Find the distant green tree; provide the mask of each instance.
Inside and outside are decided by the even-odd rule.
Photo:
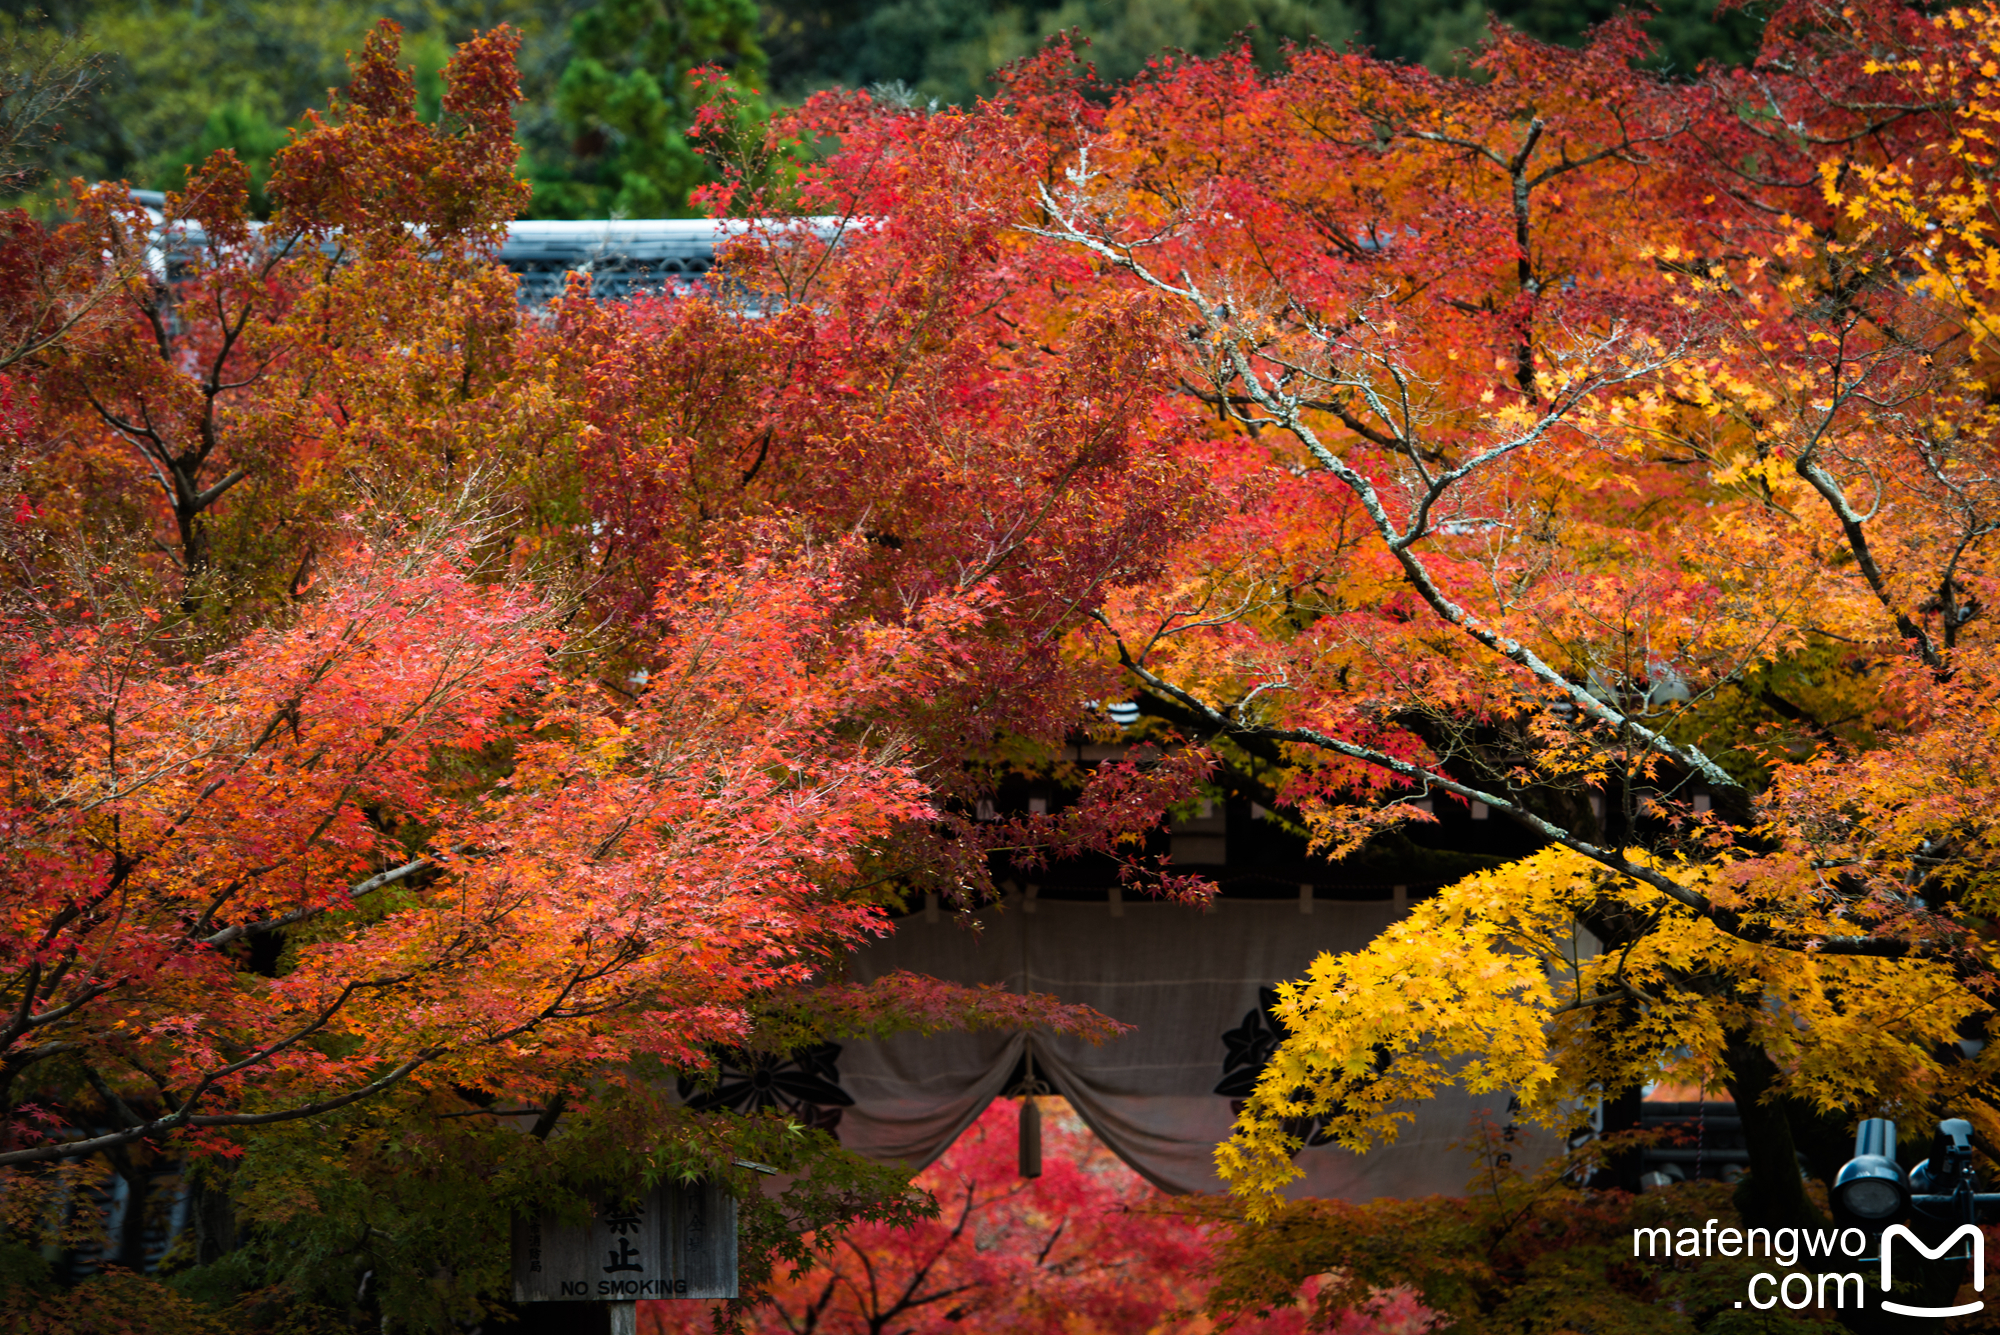
[[[1497,16],[1517,29],[1542,40],[1569,46],[1581,45],[1586,30],[1626,10],[1653,10],[1647,29],[1658,46],[1656,64],[1670,73],[1689,76],[1704,62],[1729,65],[1745,63],[1757,50],[1766,6],[1756,0],[1726,8],[1716,0],[1652,0],[1651,4],[1623,3],[1618,0],[1497,0],[1493,7]],[[1384,10],[1395,11],[1405,8],[1395,0],[1375,0]],[[1393,54],[1383,45],[1382,54]]]
[[[69,125],[62,148],[50,165],[56,176],[119,179],[152,188],[178,188],[199,145],[237,148],[246,162],[270,156],[269,133],[292,122],[306,107],[323,104],[328,87],[345,81],[344,49],[359,48],[368,15],[361,5],[313,0],[214,0],[144,5],[114,1],[94,6],[72,5],[59,18],[81,41],[103,53],[106,74],[86,115]]]
[[[1357,19],[1344,0],[1067,0],[1054,4],[993,5],[966,0],[895,0],[871,7],[772,0],[766,7],[764,37],[772,53],[772,84],[783,97],[796,97],[813,87],[837,83],[852,86],[901,83],[920,98],[962,105],[994,92],[990,77],[997,68],[1034,52],[1053,34],[1075,30],[1090,41],[1086,56],[1106,81],[1129,80],[1160,52],[1178,50],[1210,55],[1247,36],[1261,64],[1272,65],[1281,60],[1283,43],[1316,39],[1338,43],[1359,35]]]
[[[322,105],[373,19],[387,15],[403,25],[405,62],[416,67],[421,114],[436,115],[439,70],[453,46],[474,32],[506,22],[522,33],[521,171],[535,184],[532,217],[681,216],[709,169],[684,137],[698,104],[693,70],[718,65],[753,95],[738,104],[747,116],[761,115],[765,96],[791,102],[822,86],[878,87],[915,100],[965,105],[994,92],[994,71],[1036,50],[1055,33],[1074,31],[1090,42],[1084,53],[1107,83],[1131,79],[1162,51],[1211,55],[1245,39],[1261,66],[1282,64],[1286,43],[1355,44],[1392,59],[1457,71],[1494,16],[1541,40],[1570,44],[1620,8],[1616,0],[1072,0],[653,0],[177,0],[0,0],[0,39],[23,51],[64,39],[99,56],[96,86],[64,108],[61,136],[37,143],[13,189],[36,179],[45,205],[58,198],[71,175],[171,190],[209,151],[228,146],[250,167],[258,212],[269,156],[308,109]],[[1718,13],[1718,0],[1660,0],[1650,25],[1664,70],[1689,73],[1704,61],[1739,62],[1753,47],[1761,24],[1755,4]]]
[[[1463,69],[1463,53],[1483,39],[1494,16],[1540,40],[1575,46],[1590,27],[1631,6],[1612,0],[1295,0],[1023,0],[998,6],[978,0],[766,0],[761,37],[770,58],[772,87],[781,98],[796,98],[813,87],[901,82],[919,97],[963,105],[992,92],[991,73],[1002,65],[1031,52],[1052,34],[1075,29],[1090,42],[1087,55],[1110,82],[1131,78],[1155,55],[1172,49],[1209,56],[1246,37],[1261,65],[1276,65],[1286,42],[1317,41],[1369,48],[1381,56],[1449,72]],[[1673,72],[1692,72],[1701,62],[1740,63],[1753,51],[1762,25],[1757,5],[1718,12],[1718,0],[1658,0],[1649,29],[1659,45],[1658,65]]]
[[[88,98],[64,110],[62,139],[40,147],[34,162],[46,198],[58,197],[65,178],[124,179],[140,187],[171,189],[183,184],[186,168],[216,148],[231,147],[253,172],[253,186],[261,188],[269,156],[308,109],[325,106],[329,88],[346,83],[348,52],[358,52],[372,22],[388,16],[404,27],[404,60],[417,68],[420,112],[435,117],[441,88],[436,75],[455,45],[473,33],[507,23],[522,32],[522,78],[529,105],[523,128],[537,126],[568,57],[568,24],[583,0],[48,0],[36,5],[0,0],[0,41],[46,42],[65,38],[98,55],[100,76]]]
[[[259,216],[268,215],[269,205],[264,191],[269,179],[271,158],[287,143],[287,132],[273,121],[263,108],[247,100],[234,100],[220,104],[211,110],[199,136],[181,157],[182,170],[198,167],[211,153],[226,148],[234,150],[249,172],[251,209]],[[178,186],[178,180],[167,179],[157,182],[164,187]]]
[[[63,139],[69,120],[88,105],[102,76],[101,63],[80,43],[56,30],[24,28],[7,22],[4,12],[0,12],[0,195],[13,194],[33,185],[46,170],[49,149]]]
[[[570,30],[572,54],[555,87],[555,118],[570,136],[560,154],[530,152],[527,169],[536,189],[533,211],[538,216],[685,216],[690,190],[710,178],[708,166],[684,137],[701,99],[693,73],[704,65],[723,68],[752,99],[766,82],[766,58],[757,38],[759,16],[755,0],[603,0],[574,19]]]

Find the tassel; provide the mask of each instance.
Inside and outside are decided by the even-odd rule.
[[[1037,1100],[1032,1094],[1023,1098],[1019,1119],[1018,1146],[1019,1174],[1024,1179],[1038,1178],[1042,1174],[1041,1117]]]

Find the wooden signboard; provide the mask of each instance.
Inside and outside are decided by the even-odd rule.
[[[515,1221],[513,1236],[514,1302],[587,1301],[621,1303],[660,1298],[721,1299],[738,1296],[736,1202],[719,1184],[699,1182],[692,1184],[661,1184],[632,1207],[610,1202],[599,1206],[588,1224],[568,1224],[548,1215]]]

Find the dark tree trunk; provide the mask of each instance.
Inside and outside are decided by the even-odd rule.
[[[1762,1047],[1742,1035],[1733,1035],[1725,1053],[1729,1074],[1727,1083],[1739,1115],[1751,1166],[1736,1194],[1736,1205],[1747,1225],[1758,1227],[1824,1228],[1830,1222],[1807,1195],[1797,1159],[1797,1149],[1785,1101],[1774,1093],[1779,1070]]]
[[[116,1236],[110,1239],[108,1251],[111,1264],[138,1273],[145,1270],[145,1232],[148,1201],[149,1176],[143,1165],[135,1163],[131,1156],[121,1151],[114,1156],[113,1167],[125,1189],[123,1208],[119,1215]]]
[[[190,1226],[194,1229],[194,1264],[212,1265],[234,1249],[237,1243],[233,1206],[225,1183],[212,1182],[206,1174],[196,1174],[190,1188],[189,1211]]]

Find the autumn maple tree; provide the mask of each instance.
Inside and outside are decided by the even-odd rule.
[[[814,209],[890,234],[934,203],[958,145],[981,144],[995,248],[1040,280],[998,309],[1030,349],[1113,295],[1160,322],[1151,375],[1205,420],[1181,420],[1174,447],[1209,486],[1158,574],[1118,585],[1068,644],[1120,667],[1156,725],[1208,739],[1258,796],[1339,857],[1443,800],[1523,825],[1544,850],[1439,891],[1366,951],[1320,961],[1277,1008],[1290,1030],[1218,1161],[1246,1200],[1246,1256],[1265,1230],[1395,1224],[1311,1217],[1281,1203],[1307,1117],[1355,1149],[1391,1140],[1409,1105],[1452,1081],[1515,1091],[1526,1116],[1568,1131],[1581,1102],[1676,1078],[1735,1099],[1752,1163],[1736,1201],[1750,1223],[1823,1223],[1798,1166],[1830,1178],[1857,1117],[1971,1117],[1988,1147],[2000,1142],[1992,1085],[1992,712],[1987,620],[1993,523],[1988,159],[1993,29],[1990,14],[1798,3],[1774,13],[1756,63],[1675,82],[1646,74],[1643,30],[1619,20],[1568,52],[1497,29],[1466,81],[1332,50],[1302,49],[1275,75],[1243,57],[1168,61],[1103,100],[1086,94],[1061,49],[1015,72],[1004,97],[973,112],[927,114],[829,95],[778,129],[842,149],[802,190]],[[1506,1307],[1403,1270],[1442,1306],[1469,1320]]]
[[[1798,3],[1775,13],[1756,63],[1677,82],[1646,74],[1643,30],[1618,20],[1570,52],[1497,30],[1465,81],[1349,53],[1307,48],[1274,75],[1244,57],[1169,61],[1102,101],[1085,95],[1062,50],[1016,71],[1004,97],[969,114],[927,114],[828,96],[780,128],[805,140],[838,135],[842,153],[805,188],[820,213],[875,218],[890,233],[938,199],[903,184],[938,179],[958,144],[984,145],[996,241],[1041,280],[1003,311],[1026,345],[1115,293],[1170,329],[1150,360],[1156,381],[1207,417],[1175,440],[1211,485],[1159,576],[1121,583],[1070,643],[1119,664],[1154,720],[1202,737],[1334,856],[1424,812],[1412,798],[1477,804],[1542,840],[1542,853],[1444,889],[1366,951],[1322,962],[1280,1004],[1291,1030],[1220,1161],[1261,1219],[1294,1171],[1299,1117],[1320,1117],[1355,1148],[1392,1139],[1403,1105],[1453,1080],[1516,1090],[1528,1115],[1566,1130],[1579,1102],[1671,1076],[1732,1095],[1752,1156],[1745,1217],[1782,1223],[1816,1220],[1795,1151],[1829,1173],[1857,1116],[1966,1116],[2000,1144],[1990,1092],[1992,713],[1985,626],[1992,536],[1988,209],[1991,16]]]
[[[995,302],[1015,282],[968,143],[929,226],[882,227],[836,253],[816,234],[779,232],[742,246],[727,290],[598,306],[582,286],[530,321],[491,251],[522,200],[510,142],[511,40],[503,30],[459,48],[437,124],[421,121],[387,26],[357,58],[353,83],[273,160],[270,222],[249,224],[244,169],[224,152],[193,173],[157,228],[114,185],[80,190],[65,224],[11,223],[61,263],[32,271],[43,287],[8,306],[10,507],[3,634],[6,912],[0,1166],[24,1192],[62,1163],[105,1162],[136,1180],[147,1156],[194,1155],[256,1227],[287,1226],[293,1246],[237,1254],[305,1295],[351,1293],[400,1321],[475,1320],[497,1289],[506,1204],[609,1176],[723,1171],[740,1155],[799,1169],[797,1189],[751,1211],[751,1261],[859,1214],[908,1217],[895,1175],[844,1163],[822,1140],[764,1119],[688,1113],[656,1093],[729,1049],[913,1025],[1036,1024],[1108,1034],[1110,1021],[1074,1007],[898,975],[866,988],[828,982],[843,953],[890,928],[886,909],[922,889],[978,900],[996,845],[1108,848],[1192,788],[1202,757],[1106,769],[1074,810],[1031,826],[979,826],[968,807],[1019,746],[1052,750],[1104,695],[1113,670],[1061,646],[1112,585],[1148,576],[1204,484],[1164,447],[1185,423],[1150,375],[1164,327],[1147,299],[1109,293],[1023,347]],[[438,1166],[448,1187],[399,1167],[412,1154]],[[473,1231],[442,1230],[444,1197]]]
[[[1020,1107],[997,1099],[939,1160],[915,1179],[939,1204],[939,1217],[914,1224],[869,1223],[847,1231],[818,1268],[780,1277],[765,1304],[751,1310],[748,1329],[773,1335],[963,1332],[1194,1332],[1211,1328],[1199,1311],[1207,1301],[1212,1254],[1209,1227],[1121,1164],[1060,1100],[1045,1104],[1043,1173],[1037,1178],[1021,1178],[1017,1153]],[[1406,1288],[1360,1295],[1359,1310],[1326,1327],[1334,1335],[1423,1335],[1441,1320],[1412,1300]],[[640,1305],[641,1335],[693,1335],[711,1328],[707,1305],[651,1301]],[[1249,1335],[1287,1335],[1308,1330],[1313,1283],[1306,1283],[1307,1303],[1280,1302],[1276,1311],[1247,1316],[1231,1328]]]
[[[325,1220],[426,1217],[417,1158],[460,1199],[596,1171],[695,1172],[777,1132],[667,1110],[656,1084],[710,1051],[902,1024],[1041,1022],[1101,1030],[1103,1017],[900,977],[872,990],[827,985],[828,967],[913,893],[977,903],[1002,857],[1114,851],[1222,761],[1336,857],[1422,812],[1410,798],[1477,803],[1537,835],[1541,853],[1441,890],[1374,944],[1284,989],[1285,1042],[1221,1156],[1253,1222],[1275,1216],[1305,1115],[1357,1148],[1393,1138],[1402,1102],[1455,1080],[1515,1090],[1527,1115],[1564,1129],[1578,1103],[1668,1075],[1732,1093],[1752,1155],[1747,1221],[1813,1222],[1794,1150],[1822,1159],[1858,1115],[1967,1115],[1994,1144],[1992,1014],[1991,305],[1992,15],[1795,2],[1774,15],[1758,62],[1673,83],[1646,73],[1643,28],[1618,20],[1571,52],[1496,30],[1468,80],[1313,47],[1270,74],[1244,56],[1170,61],[1106,96],[1058,49],[1015,70],[993,103],[930,112],[832,92],[775,121],[705,197],[744,219],[715,290],[594,304],[584,283],[529,320],[490,252],[515,210],[506,34],[461,48],[438,124],[421,122],[386,31],[358,59],[354,84],[273,161],[270,224],[247,224],[244,170],[225,153],[192,174],[157,233],[115,187],[81,192],[61,229],[9,222],[46,262],[0,264],[11,512],[4,631],[6,1167],[187,1147],[240,1164],[245,1207],[311,1232],[350,1293],[372,1259],[432,1321],[470,1319],[497,1283],[493,1247],[470,1241],[428,1290],[415,1221],[358,1250]],[[974,805],[1010,767],[1049,766],[1099,702],[1137,691],[1159,759],[1100,768],[1065,811],[981,823]],[[887,1234],[783,1298],[871,1321],[851,1283]],[[698,130],[716,146],[741,127],[718,89]],[[964,1203],[1004,1214],[1029,1197],[993,1182]],[[337,1169],[308,1147],[335,1127],[350,1153]],[[856,1208],[825,1193],[823,1245]],[[632,1158],[606,1129],[660,1144]],[[100,1131],[55,1134],[79,1107]]]
[[[1166,720],[1219,737],[1280,774],[1276,795],[1335,854],[1396,821],[1425,819],[1407,796],[1480,804],[1546,840],[1545,852],[1442,890],[1365,952],[1321,961],[1278,1007],[1291,1029],[1219,1162],[1238,1187],[1272,1210],[1299,1145],[1287,1119],[1319,1115],[1356,1148],[1393,1138],[1400,1104],[1454,1080],[1517,1091],[1528,1114],[1564,1128],[1578,1101],[1672,1075],[1734,1096],[1753,1158],[1745,1214],[1783,1222],[1815,1218],[1794,1163],[1800,1135],[1822,1161],[1857,1116],[1970,1116],[1993,1144],[1989,866],[1991,435],[1983,172],[1991,17],[1797,4],[1774,16],[1758,63],[1678,85],[1640,75],[1638,29],[1613,22],[1575,53],[1498,32],[1466,82],[1332,52],[1301,52],[1279,77],[1230,61],[1176,64],[1121,96],[1040,193],[1033,234],[1066,241],[1112,280],[1178,303],[1186,323],[1177,374],[1217,418],[1208,454],[1234,494],[1229,515],[1187,546],[1173,577],[1115,597],[1097,633]]]

